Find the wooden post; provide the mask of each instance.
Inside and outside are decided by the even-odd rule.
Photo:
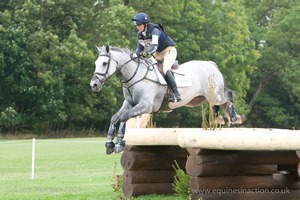
[[[276,174],[272,175],[256,175],[246,176],[248,175],[242,176],[230,176],[226,177],[222,176],[218,177],[191,177],[190,182],[190,189],[224,189],[228,188],[233,189],[240,189],[238,188],[251,189],[257,188],[266,189],[283,189],[287,188],[291,190],[294,189],[299,190],[299,181],[293,176],[281,174]]]
[[[294,151],[258,151],[260,152],[254,151],[240,151],[239,154],[239,160],[245,163],[265,164],[270,164],[289,165],[296,165],[298,164],[300,160],[297,156],[296,152]]]
[[[171,155],[167,154],[164,152],[154,152],[124,151],[121,158],[121,164],[124,170],[152,170],[156,169],[165,170],[172,170],[173,168],[172,164],[174,164],[176,160],[179,165],[179,166],[184,167],[186,162],[187,156],[181,157],[183,155],[179,155],[176,159],[176,155]]]
[[[125,197],[126,198],[127,198],[144,195],[153,194],[172,194],[174,193],[172,183],[141,183],[137,184],[129,184],[123,185],[123,193]]]
[[[274,165],[262,164],[251,164],[241,163],[239,160],[239,156],[235,154],[236,155],[193,155],[189,156],[186,165],[186,170],[189,175],[194,176],[221,176],[244,175],[266,175],[277,173],[277,165],[273,164]]]
[[[121,158],[121,163],[124,170],[123,178],[124,182],[123,188],[123,192],[126,198],[134,196],[150,194],[171,194],[174,192],[172,186],[175,172],[173,166],[175,159],[183,170],[185,167],[187,172],[190,176],[190,187],[192,190],[192,199],[229,199],[233,200],[256,199],[274,200],[300,198],[300,131],[273,129],[224,128],[213,131],[208,131],[201,129],[179,129],[150,128],[148,129],[127,129],[125,134],[126,146]],[[284,190],[287,192],[274,195],[274,193],[261,193],[261,190],[270,192],[275,189]],[[216,189],[221,190],[222,195],[210,193]],[[239,194],[231,193],[242,189]],[[254,190],[260,190],[256,194]],[[187,153],[190,154],[187,160]]]
[[[173,170],[138,170],[136,171],[124,171],[123,175],[123,179],[126,185],[128,182],[129,184],[146,183],[171,183],[174,181],[175,171]]]
[[[223,199],[254,199],[291,199],[300,193],[299,187],[300,185],[299,173],[300,159],[297,151],[253,151],[223,150],[216,150],[189,148],[188,151],[190,155],[187,160],[186,167],[186,171],[190,176],[190,180],[189,184],[192,191],[192,199],[197,199],[202,198],[203,200],[210,199],[222,200]],[[251,192],[258,189],[266,191],[270,191],[268,194],[257,193],[253,193],[250,196],[247,192],[242,194],[240,190]],[[286,190],[288,192],[281,194],[280,198],[275,198],[271,191]],[[219,191],[219,195],[211,191]],[[233,194],[236,190],[239,194]]]
[[[299,199],[300,193],[300,191],[298,190],[281,189],[273,190],[266,189],[260,188],[256,188],[258,189],[228,189],[208,190],[210,191],[204,190],[195,190],[191,199],[194,200],[200,200],[198,199],[205,200],[295,200]]]
[[[300,177],[300,163],[299,161],[297,172],[299,179]]]
[[[171,128],[155,128],[137,129],[131,128],[133,129],[126,129],[124,140],[126,140],[126,145],[140,145],[145,146],[149,145],[151,146],[156,145],[154,146],[163,145],[178,145],[177,138],[178,132],[177,134],[177,129]]]
[[[265,151],[296,150],[300,150],[300,130],[282,130],[254,129],[225,129],[213,131],[187,130],[183,131],[177,130],[178,136],[178,144],[183,148],[193,148],[208,149],[231,150],[244,150],[248,151],[250,150]]]
[[[133,145],[126,146],[121,158],[121,164],[124,170],[123,177],[123,193],[126,198],[129,198],[135,196],[151,194],[174,194],[172,183],[173,185],[174,179],[175,171],[173,167],[176,161],[181,168],[184,169],[188,154],[187,150],[183,149],[178,146],[164,146],[160,145],[156,146],[152,146],[148,145],[144,146],[140,145],[136,146]]]

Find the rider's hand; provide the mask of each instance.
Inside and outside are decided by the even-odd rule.
[[[139,56],[135,53],[131,53],[130,55],[131,59],[137,58]]]
[[[144,58],[148,57],[149,53],[145,51],[142,51],[140,54],[140,56]]]

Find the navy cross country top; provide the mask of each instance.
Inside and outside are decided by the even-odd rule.
[[[147,25],[146,31],[140,32],[139,31],[137,35],[138,39],[138,47],[135,53],[139,55],[139,53],[145,50],[150,54],[157,52],[155,51],[160,52],[167,48],[169,46],[175,46],[175,44],[173,40],[166,34],[162,25],[158,24],[148,23],[148,27]],[[154,38],[157,37],[158,35],[158,38]]]

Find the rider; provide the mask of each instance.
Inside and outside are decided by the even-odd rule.
[[[158,24],[150,23],[150,19],[148,15],[142,12],[140,12],[131,19],[138,30],[138,35],[137,33],[138,41],[138,46],[136,50],[136,54],[143,57],[147,57],[149,55],[153,55],[155,59],[162,62],[163,67],[163,71],[165,79],[168,85],[170,85],[172,90],[174,94],[174,102],[178,102],[181,101],[181,97],[178,92],[177,85],[175,81],[174,77],[170,69],[175,61],[177,56],[177,52],[174,41],[166,34],[162,25]]]

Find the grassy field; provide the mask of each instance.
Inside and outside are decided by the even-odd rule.
[[[73,199],[86,199],[113,200],[120,199],[121,193],[115,192],[113,186],[114,181],[113,178],[115,173],[122,174],[122,169],[120,165],[120,158],[121,154],[106,155],[104,147],[105,138],[81,138],[79,139],[50,139],[36,140],[35,178],[31,180],[31,164],[32,140],[0,140],[0,199],[22,200],[45,199]],[[173,200],[178,198],[175,196],[157,196],[156,195],[133,198],[137,200],[148,200],[152,199]]]

